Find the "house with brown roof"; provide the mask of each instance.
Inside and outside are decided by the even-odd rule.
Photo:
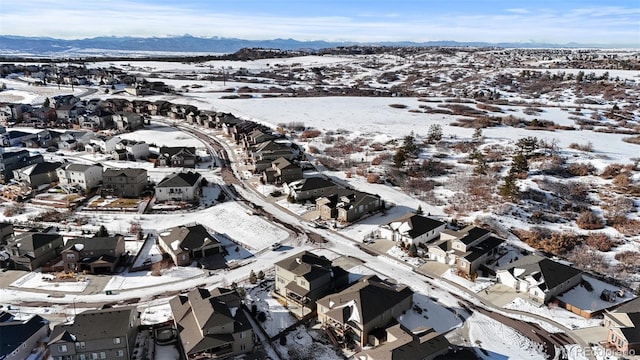
[[[346,189],[337,189],[334,192],[316,199],[316,207],[320,212],[320,217],[325,220],[334,219],[342,223],[349,223],[357,220],[365,214],[374,212],[379,210],[383,207],[383,202],[378,195],[374,195],[354,190]]]
[[[407,245],[415,244],[416,246],[425,245],[439,238],[442,231],[445,230],[445,223],[441,221],[428,217],[423,216],[412,212],[410,212],[381,226],[377,231],[377,236],[389,240]]]
[[[373,343],[369,336],[377,330],[384,329],[397,320],[402,313],[411,308],[412,304],[413,291],[405,285],[397,285],[382,280],[373,274],[362,278],[357,282],[344,290],[338,293],[328,295],[318,300],[318,320],[332,337],[345,346],[351,344],[359,347],[363,347]]]
[[[272,161],[266,161],[271,166],[264,170],[262,178],[263,182],[266,183],[283,184],[302,179],[302,169],[298,164],[294,164],[285,158],[281,157]],[[259,164],[254,164],[257,168]]]
[[[94,274],[101,273],[111,273],[115,272],[116,267],[125,251],[125,243],[124,236],[120,235],[109,237],[104,237],[82,238],[69,239],[61,253],[65,272],[76,272],[87,271]]]
[[[188,266],[195,260],[222,253],[222,243],[202,225],[197,224],[191,225],[184,225],[167,229],[159,232],[157,242],[164,252],[170,255],[174,263],[178,266]]]
[[[563,293],[581,283],[582,279],[582,271],[561,263],[536,255],[530,255],[519,259],[502,267],[495,272],[499,282],[516,290],[516,291],[528,294],[532,300],[542,303],[547,303],[554,297]]]
[[[612,311],[608,311],[604,313],[604,326],[607,330],[607,342],[618,351],[629,356],[632,352],[636,354],[640,353],[640,298],[636,298]]]
[[[443,334],[437,333],[433,328],[425,329],[416,329],[412,331],[400,324],[397,324],[382,331],[382,338],[373,340],[376,342],[375,347],[356,353],[353,358],[359,360],[432,360],[439,356],[444,355],[448,353],[450,344]]]
[[[170,300],[170,304],[174,323],[178,331],[182,351],[184,352],[184,358],[189,359],[197,358],[218,359],[228,358],[253,351],[254,345],[254,336],[251,324],[242,308],[241,298],[234,290],[219,288],[210,291],[202,287],[189,292],[186,296],[180,295]]]
[[[90,310],[77,314],[71,324],[66,323],[54,326],[48,345],[52,360],[85,359],[105,359],[109,360],[134,359],[135,344],[140,324],[140,315],[135,306],[129,306],[96,310]]]
[[[316,309],[316,300],[325,295],[343,287],[348,284],[348,273],[338,266],[334,266],[330,260],[323,256],[319,256],[308,251],[304,251],[280,261],[275,264],[275,283],[274,296],[283,300],[286,306],[295,316],[302,318]]]
[[[445,264],[454,265],[459,272],[467,276],[473,275],[480,266],[496,258],[499,254],[499,247],[505,241],[494,236],[487,230],[471,225],[457,231],[445,229],[440,232],[440,239],[432,243],[428,246],[428,250],[429,258]]]

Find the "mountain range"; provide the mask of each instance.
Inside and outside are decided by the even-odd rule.
[[[235,38],[210,37],[206,38],[188,35],[165,37],[99,37],[71,40],[42,37],[30,37],[7,35],[0,35],[0,56],[75,57],[90,54],[97,55],[118,52],[164,52],[179,53],[183,52],[200,53],[233,53],[243,48],[267,48],[285,50],[314,50],[339,46],[362,45],[395,46],[461,46],[484,47],[490,46],[510,48],[603,48],[603,45],[568,43],[570,44],[555,44],[528,42],[506,43],[440,41],[416,42],[407,41],[364,43],[352,42],[302,41],[291,39],[251,40]],[[621,45],[616,47],[629,47]]]

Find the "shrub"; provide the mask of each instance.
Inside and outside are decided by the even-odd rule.
[[[252,284],[256,284],[257,282],[257,276],[256,274],[252,269],[249,276],[249,282]]]
[[[399,104],[395,103],[393,104],[389,104],[388,106],[393,108],[404,109],[408,107],[408,106],[404,104]]]
[[[371,173],[367,175],[367,182],[370,183],[379,183],[380,181],[380,176],[377,174]]]
[[[607,179],[611,179],[615,177],[616,175],[620,174],[623,169],[624,169],[624,165],[616,163],[608,165],[606,167],[600,175],[601,177]]]
[[[593,174],[596,170],[594,166],[590,164],[578,163],[573,163],[575,164],[571,164],[566,168],[567,172],[573,176],[585,176]]]
[[[301,138],[304,139],[315,138],[319,136],[320,136],[321,132],[320,130],[314,129],[312,130],[306,130],[301,134]]]
[[[265,322],[267,318],[266,313],[262,311],[259,311],[257,315],[257,320],[261,322]]]
[[[592,248],[594,248],[600,251],[605,252],[610,251],[614,244],[611,238],[607,234],[603,233],[596,232],[592,232],[586,237],[585,244]]]
[[[593,150],[593,144],[590,142],[589,142],[585,144],[572,143],[567,146],[571,149],[587,152],[592,152]]]
[[[591,211],[585,211],[580,214],[576,220],[576,223],[580,229],[591,230],[600,229],[604,227],[604,221],[597,215]]]

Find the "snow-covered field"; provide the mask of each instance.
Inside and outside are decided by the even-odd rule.
[[[11,284],[11,286],[27,290],[30,289],[44,290],[71,293],[82,293],[88,285],[89,281],[80,277],[64,281],[56,280],[55,275],[43,274],[36,272],[30,272],[25,275]]]

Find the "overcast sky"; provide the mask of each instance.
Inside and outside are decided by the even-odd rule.
[[[180,1],[158,0],[28,0],[20,1],[0,0],[0,33],[4,35],[45,36],[68,39],[75,39],[99,36],[130,36],[141,37],[181,35],[233,37],[247,39],[293,38],[301,40],[354,41],[435,41],[439,40],[505,42],[548,42],[552,43],[627,44],[640,46],[640,0],[531,0],[527,1],[507,0],[225,0],[186,0]]]

